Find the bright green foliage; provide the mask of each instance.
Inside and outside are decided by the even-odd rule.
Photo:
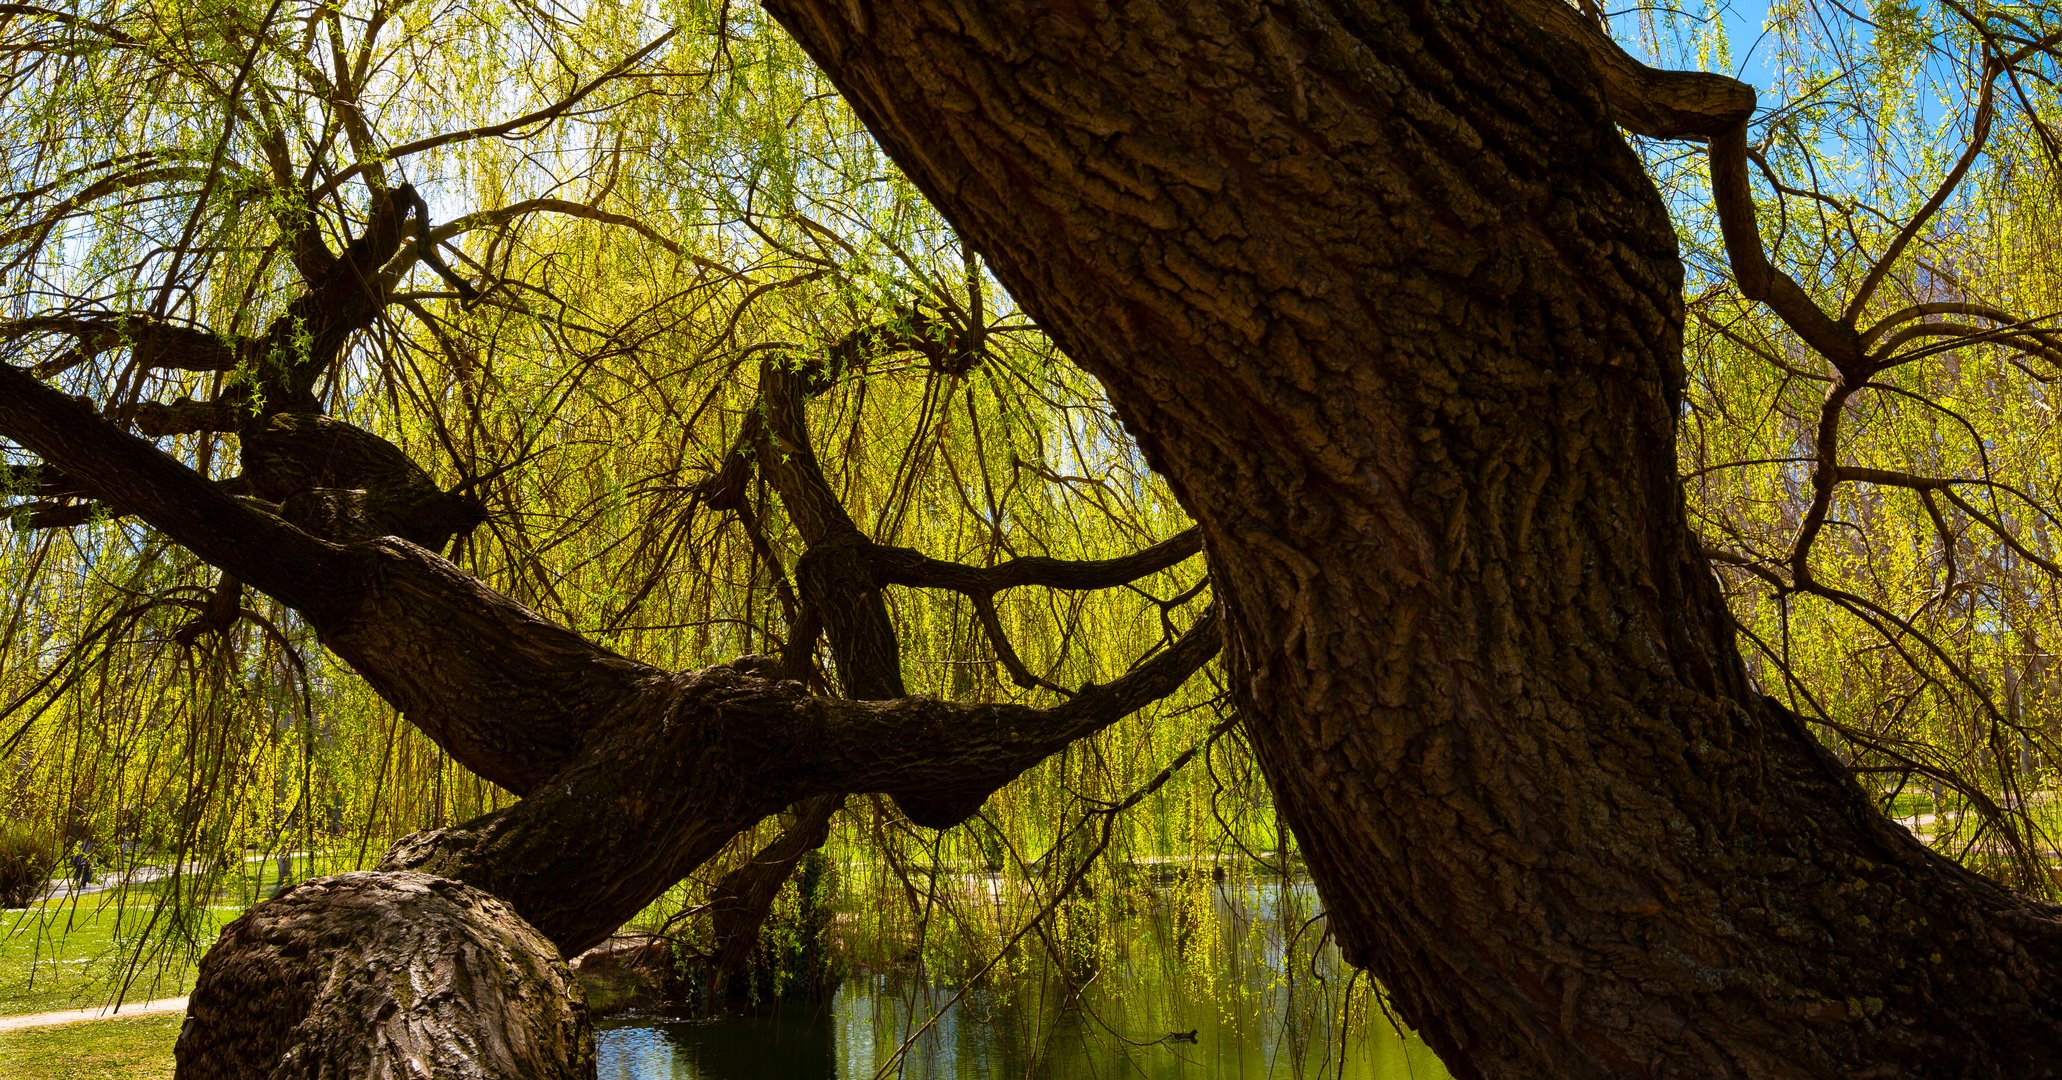
[[[133,1001],[182,996],[191,988],[195,973],[191,956],[180,950],[160,949],[156,924],[163,916],[152,889],[137,887],[123,903],[111,891],[49,901],[0,916],[0,1016],[103,1007],[118,1000]],[[236,912],[220,907],[198,914],[209,922],[208,939]]]
[[[1735,43],[1758,46],[1744,77],[1758,82],[1766,112],[1753,125],[1760,227],[1772,257],[1831,313],[1849,315],[1890,362],[1856,386],[1736,290],[1710,205],[1702,162],[1657,146],[1651,156],[1678,212],[1689,277],[1688,403],[1680,448],[1694,522],[1714,556],[1742,624],[1743,646],[1765,688],[1817,725],[1823,739],[1891,804],[1903,791],[1927,792],[1925,815],[1898,813],[1939,849],[2033,889],[2046,890],[2058,843],[2053,789],[2062,765],[2062,430],[2057,424],[2062,267],[2054,244],[2058,159],[2055,35],[2062,25],[2047,6],[1882,2],[1865,19],[1829,4],[1774,4],[1764,26],[1734,23]],[[1646,46],[1673,60],[1714,26],[1652,18]],[[1804,538],[1815,485],[1829,465],[1874,473],[1839,477],[1817,536]]]
[[[21,268],[0,293],[0,307],[18,321],[68,311],[159,310],[228,338],[261,333],[298,291],[285,243],[310,222],[336,250],[362,229],[369,182],[410,181],[426,194],[449,260],[485,294],[466,306],[423,268],[401,264],[402,296],[320,391],[331,413],[390,438],[447,486],[470,485],[491,518],[449,553],[458,564],[537,611],[642,661],[685,668],[782,648],[787,636],[798,542],[777,499],[755,484],[748,515],[712,513],[693,497],[753,408],[759,365],[814,357],[868,326],[919,319],[980,335],[983,359],[962,375],[892,352],[842,374],[809,410],[818,455],[847,510],[873,539],[976,565],[1027,554],[1094,559],[1131,553],[1189,524],[1084,375],[1067,363],[893,168],[796,49],[749,5],[589,6],[573,21],[525,5],[374,3],[75,8],[90,24],[26,18],[8,23],[5,186],[47,192],[0,209],[0,256]],[[184,636],[216,576],[133,521],[104,517],[79,526],[0,533],[0,572],[9,582],[0,679],[10,762],[5,810],[39,829],[95,838],[110,862],[176,869],[160,931],[205,947],[209,923],[175,913],[258,900],[277,882],[272,853],[320,851],[345,867],[373,860],[395,837],[501,806],[507,796],[459,770],[321,649],[295,615],[255,596],[231,633]],[[1085,871],[1041,941],[1091,963],[1123,862],[1284,850],[1262,784],[1231,734],[1214,675],[1026,775],[965,826],[940,835],[912,828],[884,802],[856,799],[833,831],[839,909],[875,913],[857,939],[914,943],[946,969],[970,972],[1044,903],[1007,908],[1014,925],[954,916],[964,875],[996,871],[1012,897],[1047,897]],[[997,597],[1001,624],[1032,675],[1060,688],[1114,679],[1197,617],[1209,601],[1199,559],[1124,589],[1075,594],[1022,588]],[[911,691],[963,699],[1055,699],[1012,683],[965,597],[898,589],[889,595]],[[133,372],[120,345],[84,359],[19,322],[8,355],[99,401],[202,399],[241,373]],[[234,436],[204,434],[161,443],[217,478],[238,472]],[[656,917],[697,904],[709,882],[773,835],[771,823],[689,881]],[[1124,815],[1100,814],[1206,738],[1211,748]],[[440,137],[553,107],[595,83],[570,109],[496,134]]]

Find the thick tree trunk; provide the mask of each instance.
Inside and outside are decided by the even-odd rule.
[[[593,1039],[576,982],[550,942],[499,900],[458,882],[417,874],[353,873],[303,882],[234,921],[203,962],[186,1025],[175,1050],[181,1080],[414,1080],[582,1080],[594,1074]]]
[[[1671,452],[1681,371],[1680,265],[1665,210],[1573,50],[1491,3],[940,0],[768,0],[903,165],[1070,353],[1099,376],[1141,445],[1201,523],[1229,630],[1228,654],[1252,743],[1305,850],[1347,956],[1381,976],[1399,1010],[1462,1076],[2048,1076],[2062,1042],[2062,924],[2056,912],[1961,871],[1884,821],[1799,722],[1750,687],[1720,595],[1687,525]]]

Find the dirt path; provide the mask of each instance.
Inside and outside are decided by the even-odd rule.
[[[185,1011],[189,998],[179,997],[136,1002],[123,1002],[116,1011],[105,1007],[0,1017],[0,1032],[107,1019],[124,1019],[149,1015]]]

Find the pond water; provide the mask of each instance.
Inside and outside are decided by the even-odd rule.
[[[597,1024],[600,1080],[862,1080],[882,1074],[916,1080],[1239,1077],[1357,1080],[1446,1080],[1449,1074],[1421,1040],[1386,1021],[1362,977],[1345,968],[1308,915],[1315,902],[1304,882],[1282,886],[1215,886],[1216,924],[1203,933],[1166,907],[1134,915],[1108,931],[1097,961],[1068,980],[1046,958],[1019,965],[1012,979],[983,982],[960,994],[909,967],[851,977],[821,1006],[791,1005],[756,1015],[694,1020],[622,1017]]]
[[[1327,1045],[1321,1036],[1296,1046],[1285,1031],[1247,1028],[1209,1012],[1183,1016],[1197,1031],[1196,1042],[1149,1042],[1157,1025],[1140,1024],[1141,1015],[1080,1015],[1037,1027],[995,1020],[964,1022],[955,1007],[916,1040],[890,1075],[920,1080],[1003,1080],[1009,1078],[1341,1077],[1350,1080],[1445,1080],[1449,1074],[1421,1041],[1378,1022],[1361,1035]],[[883,1001],[877,986],[847,983],[824,1011],[686,1021],[628,1018],[607,1022],[597,1034],[600,1080],[864,1080],[875,1075],[911,1031],[899,1002]]]

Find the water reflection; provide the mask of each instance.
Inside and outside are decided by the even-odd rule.
[[[1342,1077],[1351,1080],[1444,1080],[1449,1075],[1422,1042],[1378,1022],[1344,1044],[1295,1046],[1270,1034],[1216,1021],[1199,1025],[1195,1044],[1146,1040],[1103,1027],[1114,1017],[1079,1017],[1038,1030],[997,1022],[960,1022],[957,1006],[912,1045],[896,1075],[915,1080],[1002,1080],[1012,1078],[1140,1077],[1155,1080],[1202,1077]],[[902,1028],[886,1019],[904,1014],[896,1004],[876,1013],[882,1003],[867,984],[843,988],[825,1013],[691,1021],[622,1018],[597,1033],[600,1080],[866,1080],[900,1044]]]
[[[601,1080],[867,1080],[908,1043],[893,1075],[914,1080],[1072,1080],[1076,1078],[1333,1077],[1343,1080],[1446,1080],[1447,1071],[1417,1037],[1396,1030],[1358,994],[1349,1015],[1340,1015],[1351,973],[1311,935],[1307,885],[1216,886],[1217,923],[1202,933],[1175,908],[1159,908],[1124,921],[1077,993],[1068,991],[1048,959],[1035,969],[958,995],[909,969],[848,979],[825,1006],[783,1008],[763,1015],[687,1021],[623,1018],[601,1024],[598,1042]]]
[[[704,1021],[620,1020],[629,1026],[603,1028],[597,1034],[600,1080],[762,1080],[775,1077],[792,1077],[798,1080],[832,1080],[839,1076],[832,1026],[827,1016],[729,1017]]]

